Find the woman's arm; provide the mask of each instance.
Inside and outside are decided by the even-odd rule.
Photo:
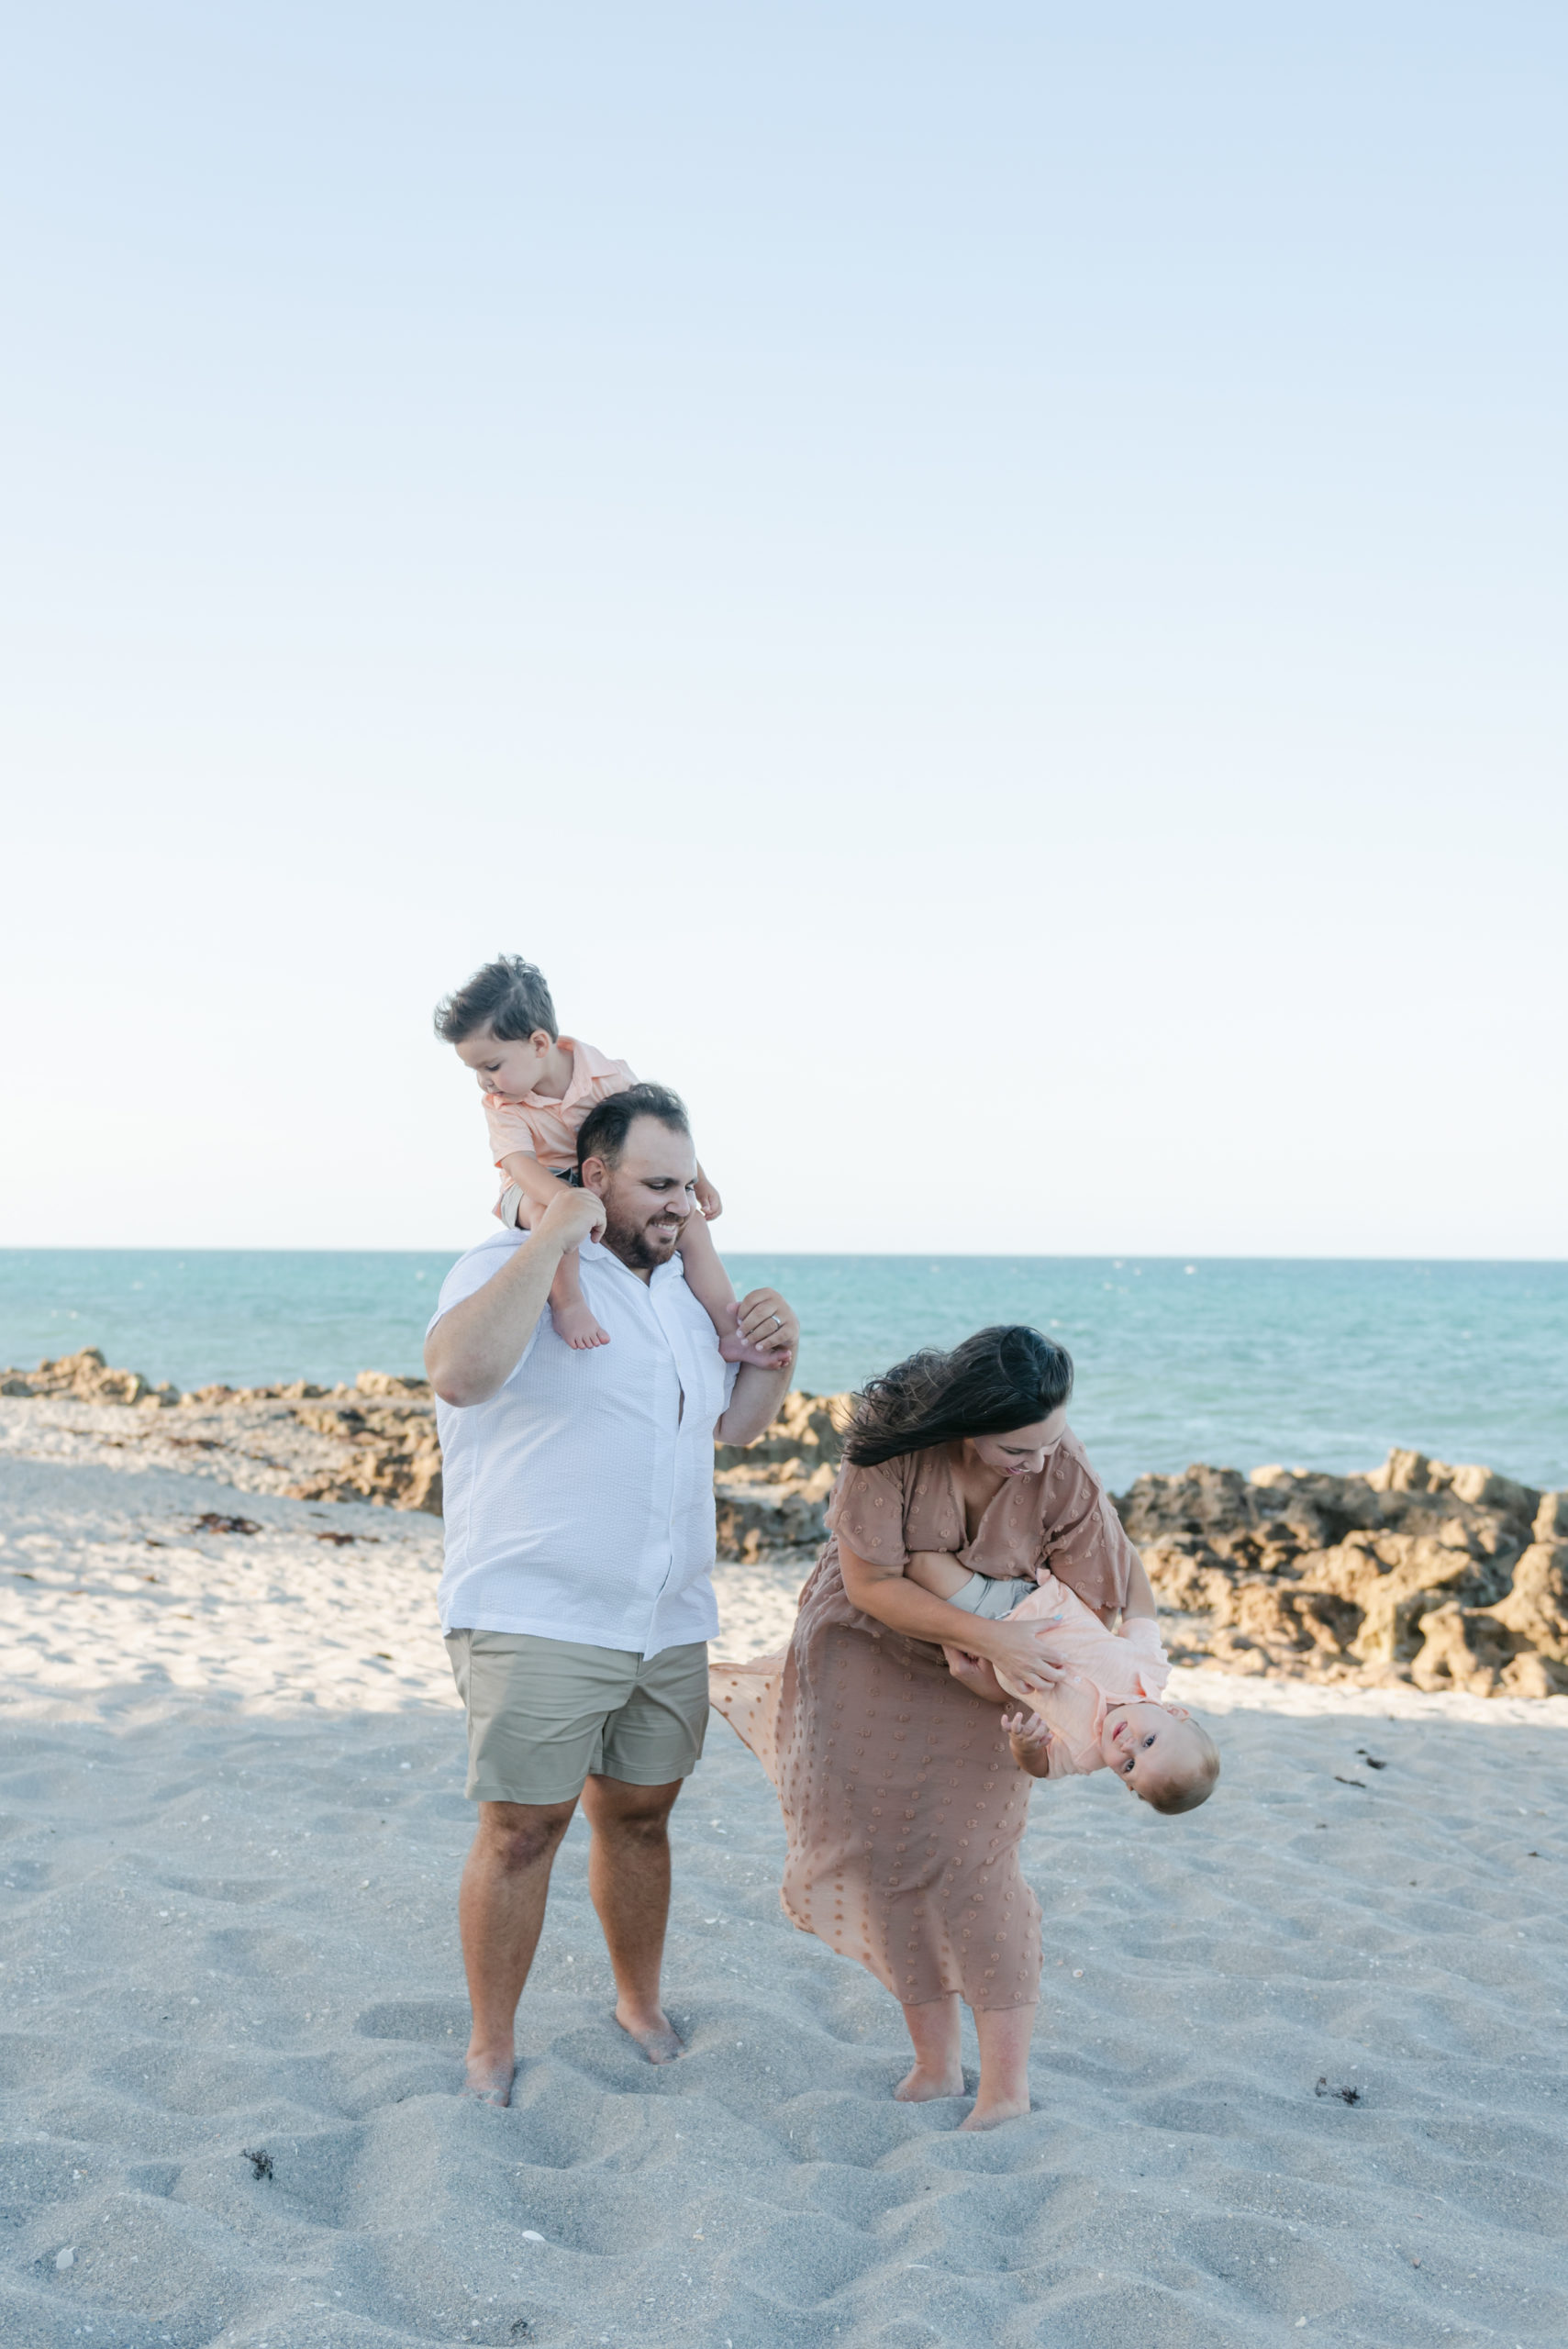
[[[953,1607],[913,1585],[899,1567],[883,1567],[862,1558],[840,1538],[839,1557],[846,1594],[853,1607],[895,1630],[938,1645],[950,1645],[977,1654],[1029,1689],[1048,1687],[1065,1677],[1065,1669],[1049,1655],[1050,1626],[1038,1621],[985,1620]]]

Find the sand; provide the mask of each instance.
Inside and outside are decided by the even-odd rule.
[[[1488,1701],[1177,1675],[1225,1751],[1222,1790],[1193,1818],[1161,1820],[1105,1777],[1036,1790],[1025,1865],[1046,1910],[1046,1978],[1029,2119],[978,2139],[954,2134],[962,2102],[903,2109],[887,2093],[907,2060],[895,2009],[870,1978],[786,1925],[776,1902],[783,1841],[772,1790],[720,1721],[679,1810],[668,1995],[693,2052],[669,2071],[651,2069],[608,2021],[609,1976],[584,1887],[585,1831],[569,1833],[520,2026],[517,2102],[499,2113],[455,2095],[466,2017],[452,1897],[468,1836],[461,1720],[433,1618],[440,1528],[429,1519],[239,1490],[85,1442],[34,1439],[23,1407],[0,1428],[0,1795],[6,2144],[0,2329],[7,2344],[140,2349],[450,2342],[800,2349],[1270,2343],[1557,2343],[1568,2337],[1562,2076],[1568,1699]],[[756,1653],[785,1627],[799,1568],[721,1570],[728,1652]]]

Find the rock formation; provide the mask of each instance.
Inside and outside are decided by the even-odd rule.
[[[1195,1464],[1179,1475],[1143,1475],[1115,1504],[1151,1573],[1168,1648],[1178,1661],[1269,1675],[1534,1696],[1568,1691],[1568,1492],[1539,1492],[1481,1466],[1452,1466],[1412,1451],[1395,1451],[1379,1469],[1341,1477],[1272,1465],[1251,1473]],[[304,1381],[238,1390],[217,1386],[186,1395],[107,1365],[95,1348],[27,1372],[0,1372],[0,1394],[117,1408],[114,1444],[137,1444],[187,1468],[194,1452],[236,1462],[237,1482],[315,1501],[362,1501],[440,1514],[441,1485],[433,1399],[427,1381],[371,1371],[329,1391]],[[793,1392],[756,1445],[715,1447],[719,1554],[730,1559],[807,1562],[826,1535],[825,1508],[840,1464],[852,1397]]]

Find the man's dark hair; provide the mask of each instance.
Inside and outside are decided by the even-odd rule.
[[[499,1041],[522,1041],[543,1030],[554,1043],[559,1038],[559,1026],[549,987],[539,968],[518,956],[502,956],[479,969],[462,987],[441,1001],[433,1017],[437,1036],[453,1046],[486,1029]]]
[[[845,1444],[845,1458],[854,1465],[869,1465],[965,1437],[997,1435],[1042,1421],[1069,1399],[1074,1370],[1068,1352],[1027,1325],[998,1325],[980,1330],[948,1353],[923,1349],[869,1382],[856,1400],[855,1413]]]
[[[639,1083],[607,1097],[591,1110],[578,1131],[578,1173],[590,1158],[598,1157],[612,1170],[619,1164],[631,1125],[640,1117],[652,1117],[671,1130],[690,1135],[690,1125],[684,1104],[673,1091],[653,1083]]]

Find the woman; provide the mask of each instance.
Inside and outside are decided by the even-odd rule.
[[[711,1670],[712,1699],[763,1763],[779,1793],[790,1846],[781,1898],[791,1920],[867,1966],[901,2003],[916,2061],[895,2094],[904,2101],[962,2095],[960,1998],[973,2009],[981,2055],[980,2091],[963,2129],[986,2129],[1029,2110],[1028,2054],[1040,1984],[1039,1909],[1017,1860],[1031,1781],[1016,1765],[1001,1725],[1004,1695],[991,1666],[1034,1688],[1063,1676],[1050,1656],[1050,1626],[963,1614],[904,1577],[911,1552],[945,1552],[990,1576],[1029,1576],[1042,1560],[1090,1606],[1107,1615],[1126,1603],[1138,1558],[1064,1418],[1073,1372],[1069,1355],[1034,1330],[1018,1326],[984,1329],[947,1354],[922,1351],[872,1382],[859,1402],[828,1514],[830,1538],[801,1596],[795,1630],[785,1653]]]

